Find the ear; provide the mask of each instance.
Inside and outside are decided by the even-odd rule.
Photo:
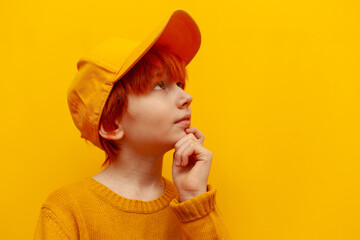
[[[121,140],[124,135],[124,131],[122,126],[118,120],[115,121],[115,122],[118,127],[115,129],[111,131],[108,131],[104,130],[102,123],[100,127],[99,134],[104,138],[110,140]]]

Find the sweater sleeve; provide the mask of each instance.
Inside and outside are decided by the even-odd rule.
[[[56,240],[70,240],[69,236],[66,234],[64,230],[58,222],[55,215],[51,210],[46,208],[42,208],[40,212],[40,216],[39,216],[35,232],[34,240],[51,240],[49,239]]]
[[[79,235],[78,228],[73,209],[74,204],[66,192],[60,189],[51,193],[41,208],[36,227],[34,237],[35,240],[75,240],[79,239]]]
[[[170,206],[173,210],[181,223],[182,229],[182,233],[183,239],[190,240],[194,239],[199,240],[210,240],[215,239],[226,240],[230,240],[231,238],[229,231],[222,218],[218,208],[216,205],[216,189],[209,184],[207,186],[207,192],[186,201],[179,203],[178,199],[174,199],[170,202]]]

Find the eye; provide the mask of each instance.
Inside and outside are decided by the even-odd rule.
[[[182,82],[177,82],[177,86],[180,86],[178,87],[183,88],[183,86],[184,86]]]
[[[164,87],[165,83],[162,81],[157,83],[156,83],[153,88],[153,89],[157,90],[155,88],[158,86],[160,86],[160,89],[164,89]]]

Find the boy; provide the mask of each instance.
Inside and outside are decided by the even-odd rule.
[[[83,137],[106,152],[106,169],[94,176],[61,188],[52,193],[42,207],[34,239],[230,239],[229,234],[219,215],[215,202],[215,189],[207,183],[213,154],[203,147],[204,136],[196,127],[190,127],[192,97],[184,91],[186,74],[185,67],[195,55],[200,45],[200,33],[196,24],[186,12],[180,10],[175,12],[146,39],[141,42],[136,42],[115,38],[108,39],[79,60],[77,67],[79,71],[68,89],[68,102],[73,121]],[[175,147],[172,169],[173,183],[162,176],[162,168],[163,154]]]

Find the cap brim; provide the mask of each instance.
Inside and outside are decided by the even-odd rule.
[[[126,74],[150,49],[154,45],[161,45],[165,46],[174,54],[184,61],[186,65],[191,61],[196,54],[201,44],[201,35],[198,26],[188,13],[182,10],[175,11],[155,29],[152,33],[148,35],[128,57],[115,76],[115,81],[116,81]]]

